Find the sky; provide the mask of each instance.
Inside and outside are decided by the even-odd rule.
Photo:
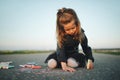
[[[120,0],[0,0],[0,50],[55,50],[56,48],[56,14],[58,10],[59,9],[65,7],[74,9],[77,14],[79,19],[81,23],[82,28],[85,30],[85,33],[88,39],[88,45],[92,48],[120,48],[120,31],[119,33],[120,27]]]

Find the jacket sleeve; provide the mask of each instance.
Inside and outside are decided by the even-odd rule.
[[[85,36],[81,44],[83,51],[85,54],[87,61],[89,59],[93,61],[94,63],[94,59],[92,54],[92,50],[90,46],[88,46],[88,40],[85,34],[84,33]]]
[[[57,49],[56,54],[57,52],[57,58],[59,62],[67,62],[67,59],[65,53],[64,47],[62,47],[60,48],[57,44]]]

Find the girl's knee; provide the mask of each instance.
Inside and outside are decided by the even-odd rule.
[[[74,67],[74,68],[79,66],[79,63],[73,58],[68,58],[67,63],[68,66],[73,67]]]
[[[57,64],[57,61],[55,59],[51,59],[49,60],[48,61],[48,67],[52,69],[55,68],[56,68]]]

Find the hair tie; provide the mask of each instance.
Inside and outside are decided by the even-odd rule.
[[[67,8],[63,8],[59,10],[63,13],[64,13],[64,12],[66,9]]]
[[[63,9],[59,9],[57,14],[58,16],[62,16],[66,9],[67,8],[61,8]]]

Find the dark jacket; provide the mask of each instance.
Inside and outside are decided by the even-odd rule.
[[[68,57],[72,54],[77,53],[79,53],[79,46],[80,42],[72,38],[74,37],[70,35],[66,35],[66,37],[65,35],[66,41],[63,42],[63,46],[60,48],[57,44],[57,51],[56,49],[57,57],[58,61],[62,62],[66,62]],[[81,46],[82,48],[84,53],[87,60],[90,59],[94,62],[94,57],[93,59],[91,47],[88,46],[88,41],[86,35],[85,37],[82,43],[81,42]],[[83,32],[84,34],[84,31]]]

